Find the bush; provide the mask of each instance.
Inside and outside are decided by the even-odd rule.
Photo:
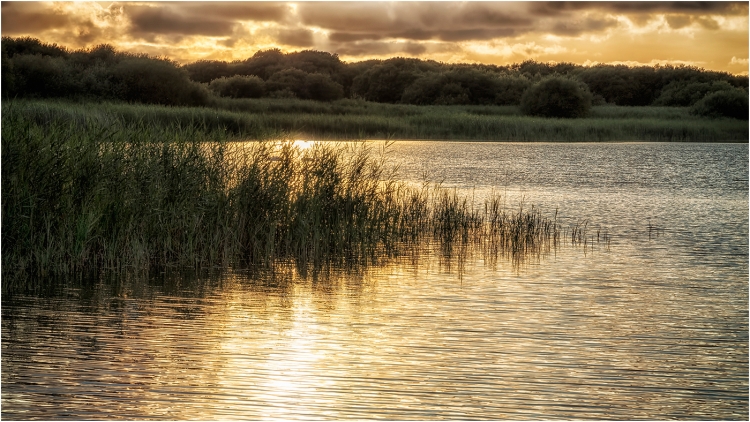
[[[237,75],[228,78],[224,77],[211,81],[209,87],[212,91],[221,96],[235,98],[259,98],[263,96],[265,92],[265,82],[257,76],[243,76]]]
[[[309,99],[321,101],[331,101],[339,99],[343,97],[343,89],[342,85],[333,81],[330,76],[318,73],[309,74],[298,69],[292,68],[275,73],[267,80],[267,88],[272,97],[283,98],[289,98],[292,93],[294,97],[301,99]]]
[[[497,105],[519,105],[524,92],[531,86],[531,82],[526,77],[520,76],[515,77],[509,76],[498,77],[495,83],[496,89],[494,104]]]
[[[728,117],[737,119],[748,120],[748,93],[740,89],[734,89],[732,90],[715,92],[706,96],[695,104],[691,110],[691,113],[700,116],[717,118],[718,117]]]
[[[583,117],[587,114],[591,107],[592,96],[587,87],[582,82],[563,77],[552,76],[544,79],[526,90],[521,99],[521,109],[524,114],[535,116],[572,118]]]
[[[726,81],[700,82],[680,81],[676,81],[668,84],[662,91],[659,97],[654,101],[653,105],[660,106],[692,106],[709,94],[721,91],[729,91],[735,89],[731,84]]]
[[[291,68],[274,73],[266,82],[266,86],[270,94],[271,92],[287,90],[294,94],[297,98],[303,98],[305,89],[305,81],[307,74],[299,69]]]
[[[343,97],[343,86],[340,84],[333,81],[330,76],[318,73],[307,74],[305,80],[306,98],[319,101],[332,101],[340,99]]]
[[[113,67],[112,74],[114,83],[115,97],[127,101],[167,105],[182,105],[195,106],[208,104],[209,94],[206,88],[198,83],[190,81],[186,71],[177,67],[174,63],[164,60],[145,58],[133,58],[124,60]]]
[[[68,62],[64,58],[40,55],[18,55],[11,59],[4,60],[3,67],[3,79],[8,78],[12,84],[7,84],[8,91],[3,90],[3,94],[6,98],[15,96],[24,97],[61,97],[76,94],[78,83],[73,70]]]
[[[199,60],[199,61],[183,66],[183,67],[188,73],[190,79],[197,82],[208,83],[214,80],[224,77],[229,77],[233,75],[230,65],[226,62],[213,60]]]
[[[9,57],[17,55],[37,55],[66,58],[69,54],[68,50],[64,47],[53,44],[44,43],[37,39],[29,37],[15,38],[3,36],[2,39],[2,52]]]

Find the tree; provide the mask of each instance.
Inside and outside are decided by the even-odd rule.
[[[548,117],[560,117],[569,118],[584,117],[588,112],[591,106],[592,96],[585,84],[572,79],[557,76],[553,76],[544,79],[526,90],[521,100],[521,110],[528,115]]]
[[[189,80],[187,73],[184,69],[178,68],[174,63],[167,60],[140,58],[130,58],[122,61],[112,68],[112,74],[115,85],[115,97],[128,101],[168,105],[205,105],[208,101],[210,95],[204,86]]]
[[[266,86],[269,93],[279,93],[283,91],[287,91],[292,93],[298,98],[304,98],[308,95],[306,93],[305,80],[307,75],[308,74],[298,69],[292,68],[290,69],[286,69],[273,74],[267,81]]]
[[[209,84],[209,89],[221,96],[235,98],[261,98],[265,93],[265,82],[257,76],[244,76],[236,75],[228,78],[226,77],[215,79]]]
[[[737,119],[748,120],[748,94],[745,90],[739,89],[733,89],[731,90],[719,91],[707,95],[693,106],[691,112],[696,115],[708,117],[728,117]]]
[[[725,81],[702,82],[674,81],[665,86],[659,97],[654,101],[653,105],[668,106],[681,106],[685,107],[693,105],[710,93],[735,89],[731,84]]]
[[[229,64],[223,61],[209,60],[202,60],[183,66],[183,67],[187,72],[191,80],[204,83],[208,83],[219,78],[232,76],[233,74]]]
[[[306,98],[319,101],[332,101],[340,99],[343,97],[343,86],[337,82],[333,81],[329,75],[317,73],[307,74],[304,81]]]

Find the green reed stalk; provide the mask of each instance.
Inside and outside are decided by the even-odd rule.
[[[456,191],[426,184],[416,187],[397,181],[385,158],[388,151],[374,152],[368,144],[348,146],[320,143],[304,152],[288,141],[235,142],[238,138],[219,128],[132,119],[113,112],[79,113],[33,103],[5,102],[2,111],[2,273],[4,290],[23,287],[36,280],[106,271],[144,272],[154,268],[203,268],[257,265],[270,266],[281,260],[293,260],[299,266],[333,263],[368,265],[388,256],[399,256],[420,245],[434,243],[449,255],[475,245],[488,253],[518,255],[536,253],[560,236],[560,228],[535,209],[510,212],[501,207],[500,196],[494,196],[478,209]],[[578,228],[572,236],[578,242]]]

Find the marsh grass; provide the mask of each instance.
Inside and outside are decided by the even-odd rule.
[[[477,250],[491,260],[504,255],[517,261],[560,245],[565,236],[561,225],[534,208],[507,209],[498,194],[478,205],[460,192],[429,183],[414,187],[401,182],[387,162],[387,142],[376,148],[370,143],[316,143],[311,149],[299,150],[291,140],[247,142],[223,128],[191,124],[177,118],[168,125],[155,113],[136,119],[118,112],[131,106],[106,105],[95,111],[88,106],[63,107],[59,104],[5,102],[2,109],[2,271],[4,291],[26,288],[50,280],[110,273],[147,274],[154,269],[272,267],[281,263],[296,266],[300,275],[329,266],[366,267],[435,247],[447,261]],[[160,108],[161,113],[183,113],[187,110]],[[576,228],[569,239],[578,242]]]
[[[589,117],[581,119],[558,119],[523,116],[515,106],[421,106],[375,103],[357,100],[342,100],[326,103],[312,101],[281,99],[220,99],[211,108],[134,105],[123,103],[80,104],[51,101],[16,101],[34,121],[41,124],[52,119],[65,119],[79,121],[97,121],[104,124],[113,119],[129,124],[136,123],[166,127],[191,127],[204,131],[223,131],[232,136],[249,140],[276,139],[287,136],[299,139],[332,140],[417,139],[586,142],[613,141],[748,142],[748,122],[743,120],[699,118],[691,115],[686,107],[628,107],[606,106],[593,107]]]

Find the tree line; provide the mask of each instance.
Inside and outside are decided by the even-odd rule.
[[[748,77],[687,66],[642,66],[606,65],[584,66],[568,63],[543,63],[530,60],[506,66],[479,64],[452,64],[402,57],[349,63],[342,62],[336,54],[312,50],[284,53],[277,49],[259,51],[247,59],[230,62],[213,60],[201,60],[184,66],[168,59],[118,51],[106,43],[89,49],[71,50],[32,38],[2,37],[2,93],[4,98],[25,97],[75,97],[113,99],[134,102],[192,106],[209,105],[215,97],[252,98],[294,98],[324,101],[352,98],[376,102],[424,105],[521,105],[525,93],[547,79],[561,79],[573,81],[586,92],[575,94],[595,105],[609,104],[629,106],[693,106],[708,96],[721,92],[747,95]],[[559,90],[564,85],[546,84]]]

